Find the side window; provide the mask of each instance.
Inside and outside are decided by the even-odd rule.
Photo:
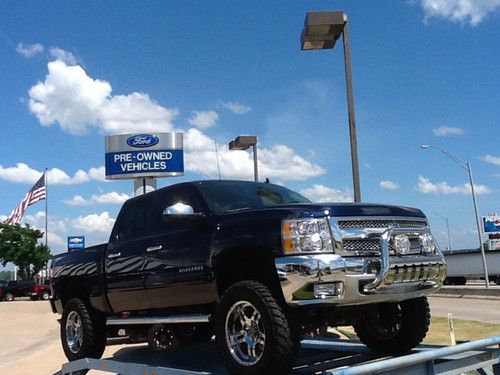
[[[126,241],[146,236],[150,233],[150,228],[151,196],[148,196],[143,199],[138,199],[130,202],[123,208],[123,212],[120,214],[116,229],[111,236],[113,236],[112,241]]]

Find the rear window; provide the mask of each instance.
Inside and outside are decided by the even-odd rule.
[[[210,181],[200,183],[199,187],[207,202],[210,206],[212,211],[218,214],[223,214],[248,209],[256,209],[298,203],[310,203],[310,201],[298,193],[284,187],[272,184],[235,181]]]

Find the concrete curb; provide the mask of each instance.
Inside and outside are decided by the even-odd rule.
[[[500,300],[500,289],[486,289],[481,287],[475,288],[466,287],[462,288],[458,287],[449,287],[445,286],[432,295],[437,297],[460,298],[469,298],[495,300]]]

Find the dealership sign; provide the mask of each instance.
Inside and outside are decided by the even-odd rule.
[[[496,215],[489,215],[491,216],[487,216],[483,217],[484,231],[486,233],[493,233],[500,232],[500,217]]]
[[[73,250],[81,249],[85,248],[85,237],[83,236],[68,236],[67,239],[67,247],[68,251]]]
[[[138,178],[179,176],[184,174],[183,149],[183,133],[156,133],[154,134],[130,134],[107,136],[106,141],[105,167],[106,173],[106,179],[129,179]]]

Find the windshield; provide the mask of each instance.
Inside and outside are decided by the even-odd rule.
[[[310,203],[310,201],[298,193],[281,186],[265,183],[260,183],[236,181],[209,181],[200,183],[199,187],[205,197],[213,212],[220,214],[234,212],[239,210],[264,208],[297,203]]]

